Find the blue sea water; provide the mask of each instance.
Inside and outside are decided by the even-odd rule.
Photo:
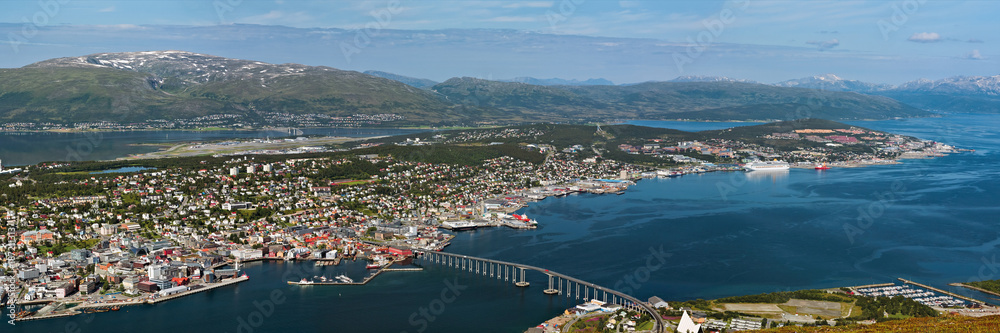
[[[951,115],[941,118],[851,123],[859,126],[920,137],[976,150],[929,160],[905,160],[903,164],[821,171],[797,169],[784,173],[712,173],[675,178],[643,180],[622,195],[585,194],[545,199],[520,210],[541,223],[537,230],[486,229],[460,233],[446,251],[539,266],[605,286],[627,288],[640,300],[655,295],[672,301],[778,291],[891,282],[900,277],[988,300],[986,296],[948,287],[946,283],[1000,278],[996,255],[1000,253],[999,146],[1000,115]],[[255,263],[246,267],[251,281],[151,306],[131,307],[118,312],[23,323],[13,327],[17,332],[63,332],[70,328],[82,332],[126,331],[165,332],[204,330],[226,332],[520,332],[560,313],[577,301],[542,295],[543,276],[528,274],[533,286],[522,289],[505,282],[434,265],[424,265],[425,272],[387,272],[364,287],[297,287],[284,282],[310,275],[345,273],[358,280],[366,274],[362,262],[346,262],[341,267],[315,267],[304,263]],[[282,301],[270,308],[267,302],[276,294]],[[666,252],[662,265],[651,253]],[[456,297],[449,287],[458,284]]]

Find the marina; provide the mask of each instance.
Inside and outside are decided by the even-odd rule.
[[[392,262],[367,275],[361,282],[357,282],[343,274],[337,276],[332,279],[327,278],[324,276],[316,276],[311,279],[307,278],[303,278],[299,281],[286,281],[287,284],[301,286],[326,285],[365,285],[373,279],[384,272],[418,272],[424,269],[419,267],[401,268],[388,268],[396,262]]]
[[[925,305],[935,307],[957,307],[967,305],[967,302],[947,294],[943,295],[938,292],[934,292],[912,286],[892,284],[888,286],[871,287],[855,289],[858,294],[871,297],[894,297],[899,296],[906,297]]]

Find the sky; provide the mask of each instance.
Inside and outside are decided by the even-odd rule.
[[[537,1],[443,1],[389,0],[345,1],[277,0],[180,0],[142,1],[43,0],[39,1],[4,1],[0,13],[0,67],[18,67],[45,59],[95,53],[173,49],[270,62],[291,62],[356,70],[382,70],[441,81],[456,75],[500,79],[524,76],[581,79],[601,77],[620,83],[665,80],[688,75],[723,76],[769,82],[829,73],[870,82],[897,84],[920,78],[938,79],[958,75],[1000,75],[1000,47],[994,37],[1000,26],[994,15],[1000,12],[1000,1],[943,1],[921,0],[881,1],[623,1],[575,0]]]

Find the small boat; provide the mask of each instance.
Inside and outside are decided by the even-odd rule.
[[[339,275],[335,278],[339,281],[345,283],[353,283],[354,281],[350,278],[344,275]]]
[[[110,309],[113,311],[118,311],[120,310],[120,306],[116,306],[118,305],[114,306]]]
[[[824,163],[825,164],[815,166],[815,170],[827,170],[832,169]]]
[[[305,278],[304,278],[300,280],[298,284],[313,284],[313,281],[309,280],[308,280]]]
[[[366,267],[368,269],[377,269],[382,267],[377,263],[369,263],[371,264],[367,264]]]

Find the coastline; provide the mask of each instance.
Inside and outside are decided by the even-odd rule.
[[[108,303],[88,303],[84,302],[67,310],[63,310],[66,312],[53,313],[37,316],[33,315],[26,317],[12,319],[16,322],[58,318],[73,316],[86,313],[80,310],[93,309],[111,307],[130,306],[134,306],[146,304],[150,305],[165,301],[173,300],[198,293],[247,281],[250,278],[246,276],[240,276],[228,280],[215,283],[208,285],[198,285],[202,287],[185,291],[180,293],[174,294],[153,299],[145,298],[137,300]],[[55,303],[55,301],[47,303],[50,304]]]

